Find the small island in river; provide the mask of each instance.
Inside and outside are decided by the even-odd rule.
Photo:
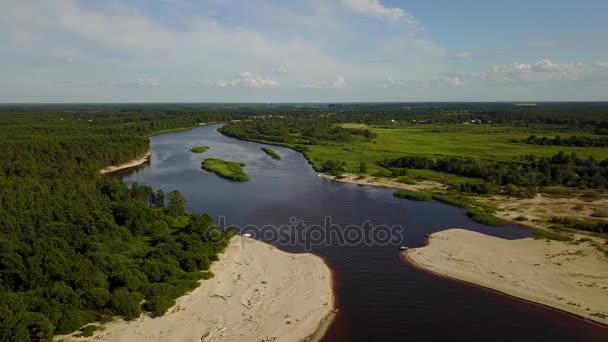
[[[245,163],[225,161],[220,159],[212,158],[206,158],[202,163],[202,168],[207,171],[215,173],[219,176],[233,181],[244,182],[248,181],[249,179],[248,175],[243,171],[243,167],[245,167]]]
[[[190,151],[194,153],[203,153],[209,150],[211,148],[208,146],[196,146],[198,147],[191,148]]]
[[[260,149],[265,152],[267,155],[276,160],[280,160],[281,158],[281,156],[275,151],[269,148],[263,147]]]

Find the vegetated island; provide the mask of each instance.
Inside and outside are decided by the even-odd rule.
[[[243,171],[243,167],[245,167],[245,163],[225,161],[220,159],[214,158],[206,158],[202,163],[202,168],[207,171],[212,172],[221,177],[234,181],[245,182],[249,180],[249,176]]]
[[[280,160],[281,158],[281,156],[275,151],[269,148],[263,147],[260,149],[265,152],[267,155],[276,160]]]
[[[191,152],[196,153],[203,153],[209,150],[211,148],[208,146],[198,146],[190,149]]]
[[[334,302],[331,271],[321,258],[311,254],[291,254],[255,240],[235,235],[221,258],[211,268],[214,276],[185,296],[178,298],[175,305],[163,316],[155,318],[144,316],[132,324],[119,318],[105,325],[103,330],[98,330],[86,339],[92,341],[187,341],[197,340],[229,341],[262,340],[267,337],[279,341],[303,341],[317,331],[321,332],[333,320]]]
[[[605,324],[608,317],[608,297],[605,293],[608,279],[608,265],[602,252],[592,247],[588,241],[573,244],[560,241],[530,238],[515,240],[507,240],[461,229],[451,229],[430,235],[428,246],[410,249],[403,252],[405,259],[415,266],[435,274],[485,287],[513,296],[559,309]]]

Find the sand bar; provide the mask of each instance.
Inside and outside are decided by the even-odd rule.
[[[585,243],[575,244],[529,238],[517,240],[505,240],[470,231],[459,229],[451,229],[432,234],[426,247],[410,249],[403,253],[409,262],[418,267],[436,274],[482,286],[513,296],[559,309],[604,324],[608,324],[608,258],[601,252]]]
[[[344,174],[339,177],[327,174],[320,174],[321,177],[327,179],[343,183],[369,186],[382,187],[396,189],[400,189],[420,191],[437,191],[446,189],[446,186],[438,182],[427,180],[419,181],[415,184],[405,184],[389,178],[370,177],[364,176],[360,179],[358,175],[352,174]]]
[[[105,325],[103,329],[87,339],[71,339],[74,340],[107,341],[258,341],[268,338],[277,341],[291,341],[314,340],[311,336],[329,323],[334,307],[331,271],[321,258],[311,254],[292,254],[284,252],[270,245],[246,238],[235,237],[227,250],[212,267],[215,277],[205,281],[190,294],[179,298],[176,305],[163,316],[155,319],[146,316],[129,323],[119,319]]]
[[[115,166],[109,166],[98,171],[103,174],[110,173],[117,171],[134,167],[142,164],[146,162],[150,159],[151,155],[151,150],[148,150],[141,158],[135,159],[125,163]]]

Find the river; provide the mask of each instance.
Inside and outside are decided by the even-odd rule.
[[[319,177],[300,153],[286,148],[272,146],[282,157],[281,161],[272,159],[259,149],[266,145],[225,137],[217,132],[218,124],[188,130],[163,134],[151,138],[152,157],[149,163],[136,169],[123,172],[119,175],[128,184],[136,182],[166,191],[179,190],[188,198],[187,210],[198,213],[209,213],[215,221],[226,225],[266,227],[256,237],[291,252],[310,251],[324,258],[334,272],[336,301],[339,312],[324,340],[337,341],[471,340],[539,340],[564,341],[598,340],[606,336],[607,330],[567,314],[497,294],[488,290],[436,277],[413,268],[400,260],[398,247],[402,244],[412,247],[423,246],[426,234],[449,228],[458,227],[508,239],[528,237],[530,232],[517,226],[489,227],[470,221],[463,209],[435,202],[417,202],[394,198],[391,190],[338,183]],[[231,182],[201,169],[201,161],[208,157],[244,162],[251,180],[245,183]],[[319,227],[309,230],[314,245],[277,239],[294,233],[285,227],[298,221]],[[327,220],[335,224],[331,241],[319,243]],[[366,238],[366,221],[373,225],[377,235],[373,242]],[[202,154],[191,153],[188,149],[202,145],[210,145],[210,150]],[[283,227],[280,232],[270,226]],[[342,241],[337,240],[349,230]],[[360,230],[350,225],[363,226]]]

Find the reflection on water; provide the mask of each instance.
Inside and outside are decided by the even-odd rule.
[[[369,220],[373,225],[402,226],[399,242],[376,244],[315,244],[311,246],[312,252],[323,257],[335,272],[337,301],[340,311],[325,340],[330,341],[355,340],[401,341],[411,339],[446,341],[469,339],[480,340],[597,340],[606,335],[607,330],[565,314],[495,294],[490,291],[439,278],[417,270],[399,260],[399,246],[402,242],[412,247],[423,246],[426,234],[452,227],[464,228],[508,239],[527,237],[530,233],[516,226],[488,227],[475,223],[465,216],[463,209],[434,202],[415,202],[394,198],[391,190],[336,183],[319,177],[300,153],[281,147],[273,147],[283,158],[275,161],[260,150],[261,144],[224,137],[216,131],[218,124],[185,131],[164,134],[151,138],[152,156],[149,165],[123,173],[123,180],[128,183],[136,182],[167,191],[180,190],[188,199],[187,210],[200,213],[207,212],[218,222],[221,216],[227,225],[262,227],[266,225],[285,226],[300,220],[306,225],[322,225],[328,217],[343,228],[349,225],[362,225]],[[202,170],[200,164],[203,159],[211,157],[247,163],[245,169],[251,180],[245,183],[232,182]],[[304,244],[278,244],[281,248],[293,252],[305,252]],[[190,153],[190,147],[209,145],[210,150],[202,154]]]

